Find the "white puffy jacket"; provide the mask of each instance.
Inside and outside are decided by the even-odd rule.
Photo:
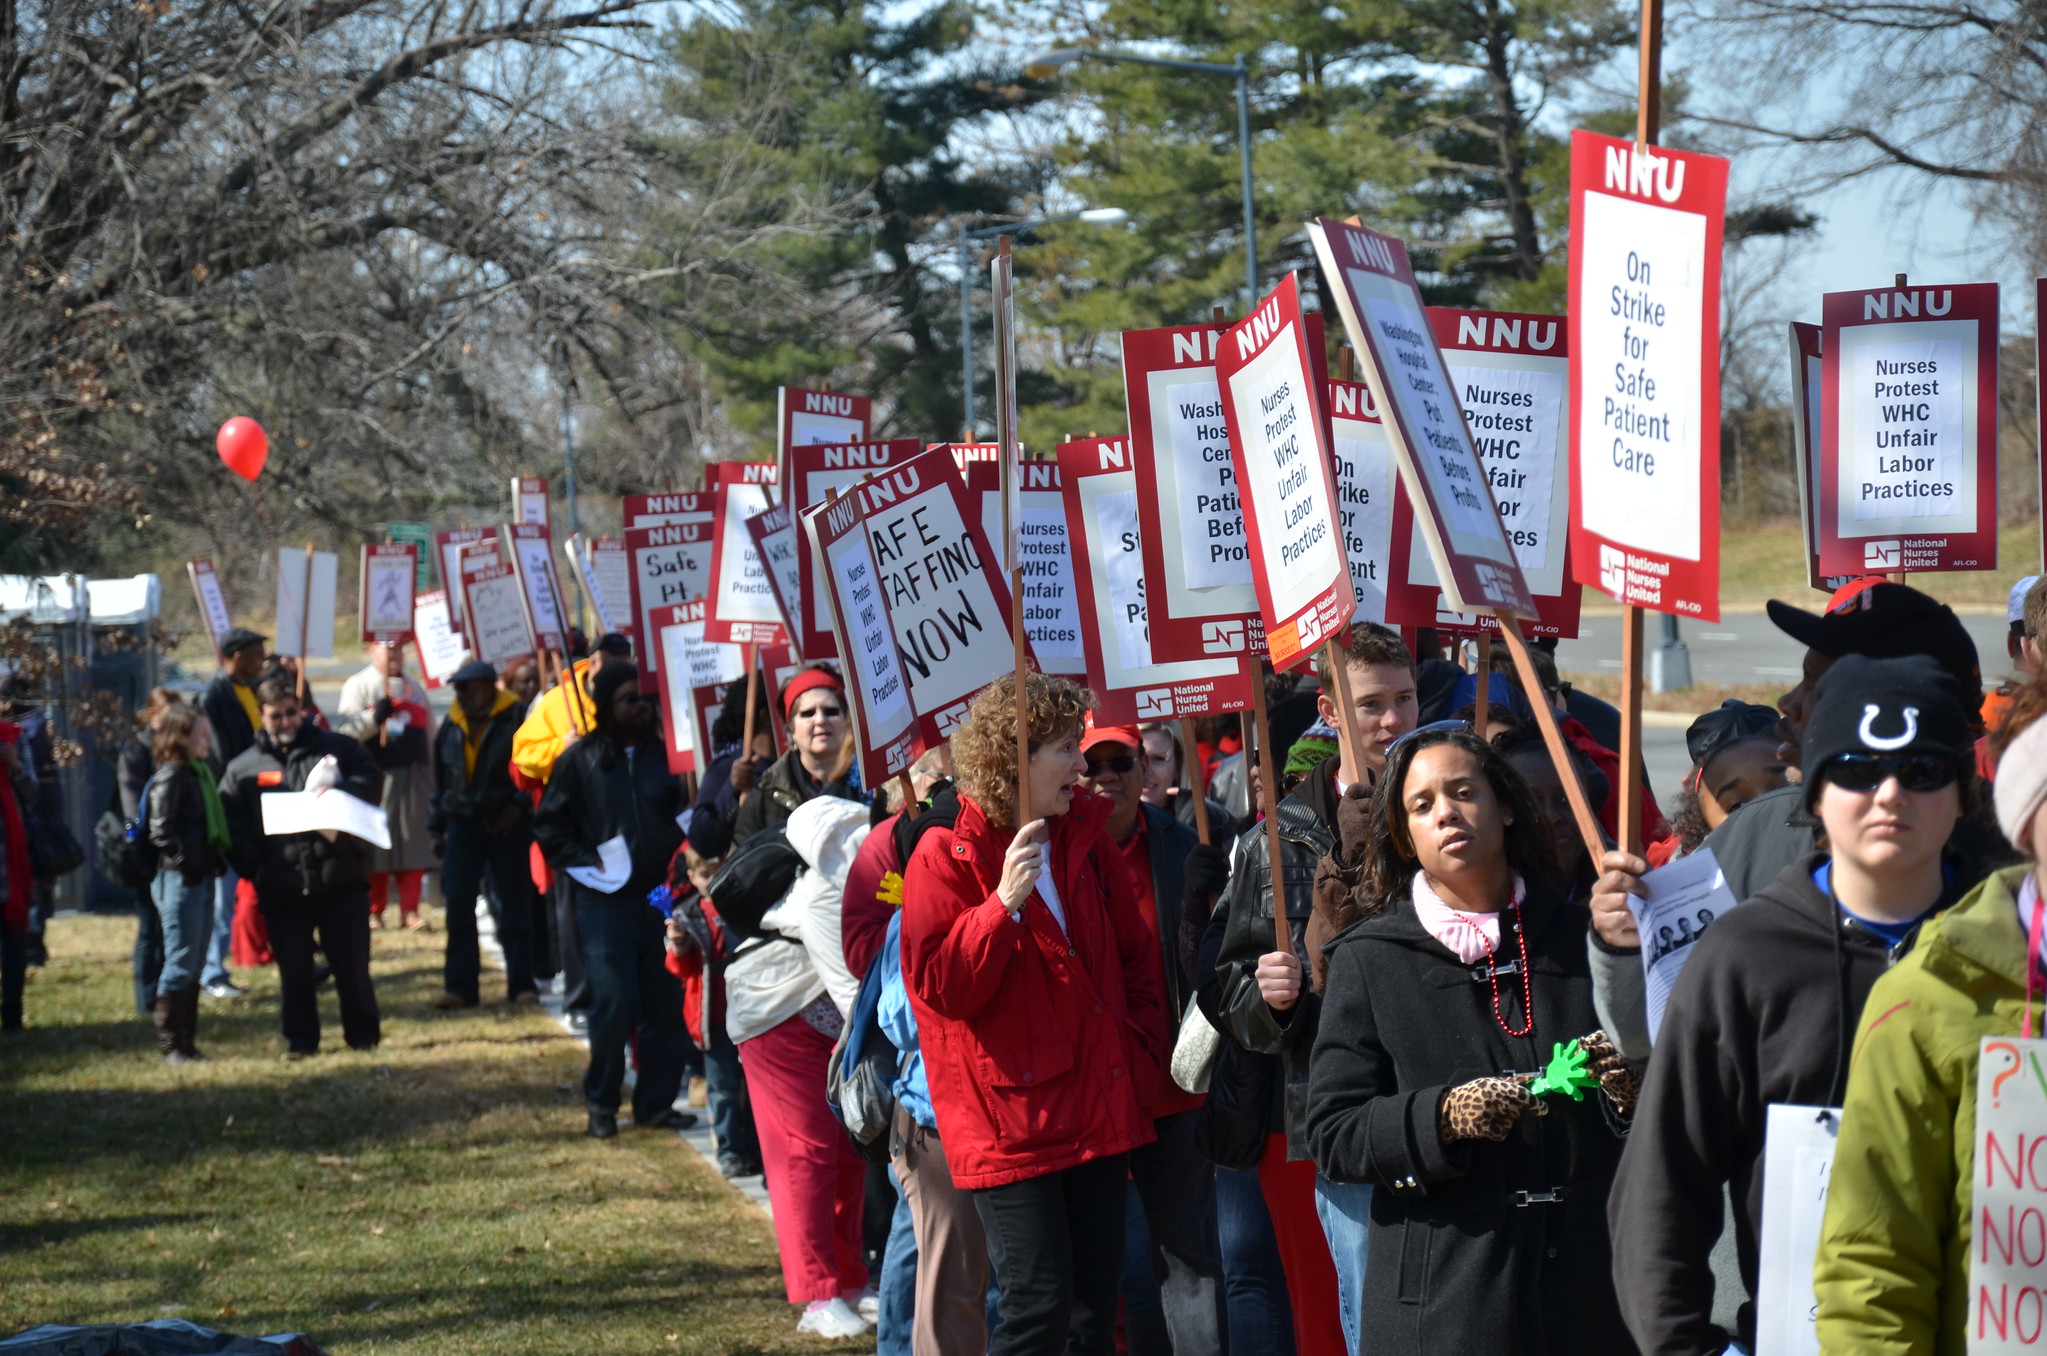
[[[850,1013],[860,983],[844,963],[840,927],[842,899],[848,872],[870,828],[868,806],[832,796],[819,796],[801,805],[791,814],[784,832],[809,869],[800,875],[786,896],[763,915],[761,929],[801,944],[751,943],[726,971],[727,1033],[735,1043],[763,1034],[806,1008],[821,993],[828,992],[843,1016]]]

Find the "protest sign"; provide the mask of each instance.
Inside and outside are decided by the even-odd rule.
[[[2047,397],[2047,363],[2039,362],[2038,355],[2047,351],[2043,344],[2047,336],[2047,294],[2047,278],[2036,280],[2036,349],[2035,374],[2037,478],[2036,483],[2036,504],[2047,513],[2047,437],[2041,437],[2042,420],[2047,420],[2047,404],[2040,403]],[[2047,527],[2041,533],[2042,574],[2047,574]]]
[[[1468,613],[1504,609],[1520,617],[1535,618],[1535,605],[1493,500],[1491,488],[1429,320],[1402,241],[1325,217],[1309,227],[1331,296],[1335,299],[1391,444],[1401,479],[1451,610]]]
[[[1093,438],[1062,443],[1058,449],[1063,505],[1071,539],[1070,555],[1087,667],[1087,685],[1097,698],[1096,720],[1104,724],[1130,724],[1247,710],[1252,702],[1242,658],[1234,656],[1156,663],[1151,648],[1134,456],[1125,438]]]
[[[1719,613],[1719,280],[1728,162],[1717,157],[1653,147],[1579,130],[1571,136],[1570,332],[1572,569],[1580,582],[1601,588],[1625,604],[1717,621]]]
[[[275,615],[277,632],[270,647],[273,654],[298,657],[333,658],[339,557],[332,553],[285,547],[278,551],[278,584]],[[307,598],[310,577],[310,605]]]
[[[1400,491],[1390,445],[1367,384],[1350,381],[1328,381],[1324,398],[1329,413],[1332,470],[1338,505],[1338,517],[1355,603],[1352,621],[1401,624],[1389,614],[1389,589],[1393,587],[1393,538],[1397,515],[1411,516]],[[1431,614],[1436,590],[1432,588],[1427,606]]]
[[[1251,561],[1270,661],[1281,672],[1307,659],[1324,637],[1339,631],[1357,606],[1343,552],[1327,430],[1319,398],[1324,380],[1322,354],[1311,354],[1301,313],[1297,278],[1291,272],[1246,318],[1226,330],[1217,353],[1216,371],[1234,472],[1249,537]]]
[[[1185,326],[1122,333],[1122,355],[1131,451],[1138,485],[1141,538],[1153,655],[1168,662],[1224,655],[1263,655],[1265,639],[1215,367],[1220,326]]]
[[[853,492],[867,527],[881,589],[921,730],[929,743],[946,739],[964,716],[971,699],[989,682],[1012,671],[1014,660],[1009,592],[981,525],[978,512],[948,453],[927,452],[856,486]]]
[[[2047,1205],[2039,1147],[2047,1120],[2047,1040],[1986,1036],[1980,1039],[1976,1083],[1967,1301],[1967,1349],[1971,1356],[2038,1351],[2047,1335]]]
[[[710,578],[711,524],[708,520],[626,530],[624,537],[628,566],[630,613],[638,630],[636,647],[642,668],[657,672],[663,660],[649,623],[649,615],[657,608],[674,606],[703,597]]]
[[[461,561],[464,548],[478,542],[495,538],[495,529],[465,526],[433,534],[433,546],[441,583],[449,599],[451,624],[456,634],[461,635],[465,629],[461,588]]]
[[[1822,409],[1816,524],[1819,571],[1828,574],[1991,569],[1996,567],[1999,289],[1995,283],[1936,287],[1904,286],[1824,294],[1821,325]]]
[[[785,643],[794,648],[803,611],[799,574],[799,558],[809,556],[803,547],[794,508],[786,500],[745,520],[746,531],[765,570],[787,638]]]
[[[1044,673],[1080,677],[1087,672],[1077,589],[1075,584],[1059,466],[1053,462],[1024,461],[1016,469],[1018,532],[1022,553],[1022,603],[1024,629]],[[1003,506],[1000,468],[997,462],[976,460],[965,467],[966,486],[978,507],[983,531],[991,543],[1001,536]]]
[[[547,528],[549,524],[548,482],[545,478],[515,477],[512,481],[512,520],[513,524],[532,525]]]
[[[208,631],[213,648],[217,654],[220,641],[233,626],[218,576],[210,560],[196,559],[188,562],[188,575],[191,581],[201,618]]]
[[[834,491],[846,492],[866,477],[902,464],[924,452],[916,440],[903,439],[879,443],[809,444],[789,448],[783,482],[791,508],[799,515],[826,501]],[[813,574],[815,564],[805,543],[797,540],[797,591],[800,615],[791,616],[797,647],[807,661],[831,658],[837,654],[825,598],[818,593]]]
[[[625,635],[630,639],[635,632],[630,615],[630,586],[625,545],[621,539],[572,537],[565,547],[570,563],[595,614],[600,633]]]
[[[625,495],[621,497],[622,521],[626,528],[678,525],[687,523],[708,524],[713,521],[714,506],[709,492],[671,492],[658,494]]]
[[[718,486],[736,483],[763,487],[770,491],[779,486],[781,468],[777,462],[754,460],[730,460],[706,463],[705,468],[707,485],[714,493]]]
[[[549,529],[543,525],[516,523],[504,528],[505,555],[519,576],[535,641],[541,649],[559,654],[567,650],[567,624]]]
[[[1756,1299],[1756,1356],[1817,1356],[1820,1350],[1815,1327],[1817,1305],[1813,1277],[1840,1120],[1839,1109],[1772,1102],[1766,1109],[1762,1215],[1759,1242],[1760,1261]]]
[[[1711,848],[1703,847],[1639,878],[1646,894],[1627,896],[1642,942],[1640,952],[1646,987],[1646,1019],[1651,1040],[1658,1034],[1667,999],[1690,955],[1690,948],[1714,921],[1741,902],[1731,892]]]
[[[536,649],[530,626],[528,607],[515,567],[492,559],[487,553],[477,552],[464,555],[460,572],[467,626],[463,636],[475,658],[493,665],[502,673],[511,662],[535,655]]]
[[[790,487],[790,452],[796,447],[830,443],[866,443],[869,439],[872,401],[863,397],[780,386],[777,393],[777,461],[781,486]],[[806,505],[799,501],[791,504],[800,512]]]
[[[418,551],[413,543],[375,543],[362,546],[359,573],[359,618],[362,644],[402,645],[412,634],[417,579]]]
[[[928,443],[923,450],[930,451],[944,449],[950,453],[960,474],[964,477],[972,465],[979,463],[999,464],[1001,457],[1001,445],[997,443],[940,443]]]
[[[696,689],[732,682],[744,675],[743,646],[708,642],[704,637],[708,603],[700,598],[684,604],[655,607],[648,615],[649,651],[659,649],[659,702],[670,771],[678,773],[700,771],[709,762],[707,733],[698,728]],[[644,689],[644,695],[656,695]]]
[[[430,522],[395,521],[385,524],[385,536],[388,541],[401,544],[410,543],[416,547],[417,565],[415,584],[415,592],[423,591],[435,587],[439,579],[435,566],[435,554],[432,543],[434,536]]]
[[[710,604],[706,622],[706,636],[713,641],[747,644],[781,644],[786,642],[782,613],[766,568],[746,527],[746,520],[770,508],[768,492],[762,484],[734,480],[714,485],[713,495],[718,511],[714,521],[707,595]],[[723,463],[727,465],[760,465],[756,463]]]
[[[448,592],[437,588],[417,593],[414,602],[413,638],[429,688],[441,688],[468,657],[468,651],[461,636],[452,630]]]
[[[1852,579],[1854,575],[1824,575],[1819,568],[1818,516],[1821,499],[1820,468],[1817,452],[1821,440],[1823,379],[1820,326],[1795,322],[1789,324],[1794,473],[1798,488],[1803,546],[1811,587],[1829,594]]]
[[[801,519],[806,554],[820,565],[815,586],[837,638],[836,652],[847,657],[844,676],[858,734],[863,784],[876,788],[911,765],[923,746],[874,551],[858,498],[845,494],[808,510]],[[771,691],[779,691],[783,678],[770,666]]]

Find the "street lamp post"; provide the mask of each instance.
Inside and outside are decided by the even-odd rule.
[[[1241,180],[1246,262],[1246,313],[1257,304],[1259,289],[1255,233],[1248,67],[1246,59],[1240,52],[1233,65],[1165,58],[1087,48],[1047,51],[1027,58],[1023,64],[1024,74],[1036,79],[1047,79],[1063,66],[1085,59],[1227,76],[1235,80],[1238,111]]]
[[[963,367],[964,423],[970,435],[975,429],[975,365],[973,356],[971,294],[974,271],[969,242],[1018,233],[1030,229],[1072,221],[1101,225],[1117,225],[1127,220],[1127,213],[1120,208],[1094,208],[969,230],[962,222],[956,231],[959,270],[961,341]]]

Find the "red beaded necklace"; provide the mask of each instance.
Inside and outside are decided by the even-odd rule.
[[[1501,1030],[1510,1037],[1518,1038],[1530,1035],[1533,1025],[1532,981],[1525,932],[1520,921],[1520,905],[1518,899],[1511,902],[1504,915],[1504,921],[1512,930],[1518,944],[1520,973],[1523,987],[1524,1025],[1518,1030],[1508,1027],[1502,1014],[1496,963],[1496,949],[1481,927],[1459,913],[1455,919],[1477,933],[1486,953],[1487,977],[1490,984],[1493,1015]]]

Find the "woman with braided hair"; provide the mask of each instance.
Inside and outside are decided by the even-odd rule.
[[[1604,1204],[1622,1146],[1616,1129],[1632,1107],[1635,1080],[1596,1025],[1586,953],[1589,914],[1555,888],[1550,831],[1520,775],[1496,750],[1467,729],[1427,728],[1396,744],[1371,809],[1354,921],[1326,945],[1326,986],[1311,1065],[1306,1128],[1317,1166],[1325,1178],[1374,1186],[1361,1305],[1355,1321],[1359,1349],[1372,1352],[1633,1353],[1613,1291]],[[1535,1076],[1562,1056],[1581,1053],[1585,1076],[1569,1095],[1531,1093]]]

